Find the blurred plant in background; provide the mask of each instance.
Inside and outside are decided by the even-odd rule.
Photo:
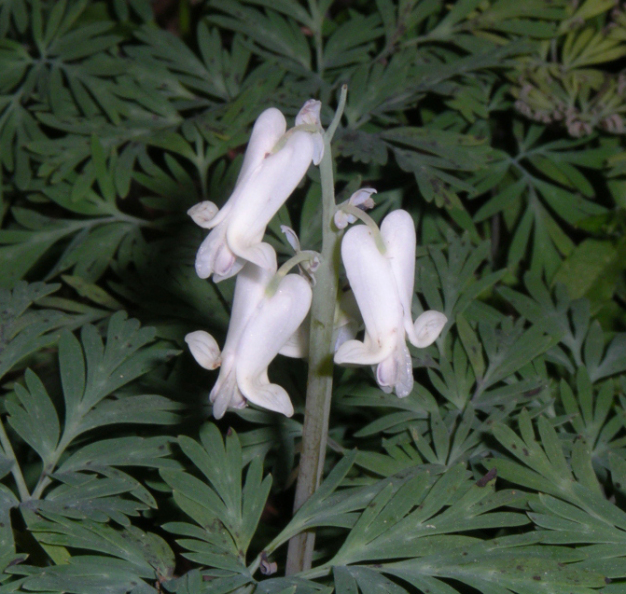
[[[622,592],[626,587],[624,540],[626,532],[626,315],[626,153],[624,149],[626,6],[613,0],[375,0],[206,0],[151,3],[147,0],[0,0],[0,373],[2,377],[0,441],[0,592],[245,592],[430,593]],[[287,389],[296,411],[291,419],[250,407],[213,420],[208,398],[216,375],[195,365],[183,337],[203,327],[223,345],[234,293],[234,278],[217,284],[198,278],[193,263],[205,233],[185,213],[204,200],[222,207],[234,189],[254,120],[268,107],[279,108],[291,126],[302,104],[312,97],[322,102],[321,123],[328,128],[344,83],[349,89],[345,111],[332,142],[337,203],[366,185],[376,189],[376,207],[368,212],[377,223],[399,207],[409,212],[418,230],[412,315],[431,309],[449,320],[437,342],[422,350],[409,346],[415,383],[406,399],[382,391],[369,367],[335,369],[327,455],[320,489],[292,515],[302,442],[306,363],[278,357],[269,369],[270,379]],[[322,250],[321,172],[313,167],[269,224],[263,240],[277,252],[279,266],[297,250],[280,226],[295,230],[304,249]],[[312,529],[317,535],[312,569],[285,575],[287,541]]]

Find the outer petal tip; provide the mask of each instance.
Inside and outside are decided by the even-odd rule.
[[[315,166],[319,165],[324,155],[324,141],[322,135],[318,133],[314,133],[312,136],[313,142],[313,148],[314,146],[312,161]]]
[[[282,387],[276,384],[257,384],[252,391],[246,391],[245,397],[254,404],[261,407],[272,411],[281,413],[290,418],[294,414],[294,410],[288,394]]]
[[[194,358],[203,368],[211,370],[218,368],[221,363],[220,350],[216,341],[209,333],[200,330],[190,333],[185,336],[185,341],[188,345],[191,353]]]
[[[387,349],[380,348],[374,351],[363,342],[356,340],[347,340],[338,348],[334,356],[334,362],[339,365],[373,365],[378,364],[388,356]]]
[[[382,390],[387,393],[394,391],[398,397],[403,398],[409,395],[413,389],[414,381],[412,367],[412,360],[406,345],[403,343],[398,345],[393,354],[378,365],[376,371],[376,375],[377,381]]]
[[[340,209],[338,209],[334,215],[334,222],[337,229],[344,229],[350,224],[355,222],[356,218],[352,215],[347,213]]]
[[[295,121],[296,126],[305,124],[321,126],[320,114],[322,102],[318,100],[310,99],[305,102],[305,103],[297,115]]]
[[[368,209],[372,209],[375,205],[374,201],[371,197],[371,195],[377,193],[377,189],[366,187],[358,190],[352,194],[349,200],[349,204],[360,208],[364,210]]]
[[[252,263],[265,270],[276,270],[277,266],[276,253],[270,245],[266,243],[259,243],[245,248],[237,246],[235,249],[237,250],[237,255],[243,259]]]
[[[411,341],[417,348],[425,348],[433,343],[437,339],[447,322],[447,318],[443,313],[432,310],[428,310],[420,315],[416,320],[414,324],[415,335]]]
[[[197,225],[203,228],[209,229],[213,227],[211,223],[219,209],[213,202],[207,201],[202,201],[189,209],[187,213]]]

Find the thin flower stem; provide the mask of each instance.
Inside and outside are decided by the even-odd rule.
[[[378,226],[374,220],[366,213],[361,209],[351,204],[343,204],[338,209],[357,218],[363,222],[372,230],[375,239],[376,245],[381,254],[385,254],[387,250],[386,246],[382,237]]]
[[[321,262],[317,271],[311,310],[311,321],[308,382],[299,471],[294,502],[294,511],[298,510],[313,494],[321,483],[328,437],[328,427],[332,390],[333,360],[332,335],[336,300],[338,288],[339,254],[339,236],[333,224],[333,219],[336,208],[334,189],[331,140],[341,118],[346,101],[347,89],[345,84],[342,88],[338,107],[332,122],[324,135],[324,156],[320,164],[323,209],[322,218],[322,243]],[[315,537],[315,532],[306,532],[290,539],[287,556],[286,575],[292,575],[311,568]]]
[[[6,456],[13,461],[13,465],[11,471],[15,481],[21,501],[24,502],[31,498],[25,480],[11,444],[1,419],[0,420],[0,442]]]
[[[284,263],[278,270],[266,288],[266,294],[270,297],[274,295],[281,281],[288,273],[294,267],[305,262],[312,262],[319,261],[320,256],[321,255],[314,251],[305,250],[299,252]]]

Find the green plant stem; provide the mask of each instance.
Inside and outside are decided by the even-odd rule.
[[[20,498],[22,502],[29,500],[31,497],[26,484],[25,480],[11,444],[1,419],[0,420],[0,443],[2,446],[5,455],[13,461],[13,465],[11,469],[12,476],[14,477]]]
[[[294,502],[294,513],[304,504],[319,486],[323,471],[328,435],[328,424],[332,391],[333,357],[332,334],[338,283],[339,255],[339,235],[334,227],[333,218],[336,209],[334,189],[331,141],[344,109],[348,88],[343,85],[338,107],[332,122],[324,136],[324,156],[320,164],[323,209],[321,262],[317,271],[311,310],[311,329],[310,333],[308,382],[299,471]],[[315,536],[315,532],[307,532],[293,537],[289,543],[286,570],[287,576],[311,568]]]
[[[316,55],[316,61],[317,73],[320,80],[323,80],[324,68],[323,50],[322,29],[324,16],[320,11],[316,1],[308,0],[308,4],[311,16],[314,22],[314,31],[313,29],[315,43]]]

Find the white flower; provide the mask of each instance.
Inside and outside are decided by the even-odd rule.
[[[229,199],[219,211],[212,202],[206,201],[192,207],[188,212],[195,222],[204,228],[212,230],[200,246],[196,259],[196,272],[201,279],[212,276],[216,283],[237,274],[247,260],[271,271],[276,266],[276,255],[273,248],[262,240],[268,223],[298,185],[312,162],[317,164],[321,158],[320,143],[323,151],[318,102],[304,104],[303,124],[286,132],[286,120],[277,108],[266,109],[256,120],[235,187]]]
[[[351,228],[344,236],[341,249],[345,269],[365,324],[365,341],[349,340],[343,343],[336,352],[334,359],[337,364],[364,365],[376,365],[376,381],[385,392],[394,391],[400,397],[405,397],[411,392],[414,382],[410,355],[406,345],[406,336],[415,347],[425,348],[434,342],[447,322],[446,315],[435,311],[426,311],[413,323],[411,315],[411,305],[413,294],[416,240],[414,225],[410,216],[405,210],[395,210],[384,219],[380,230],[386,249],[385,254],[380,253],[372,230],[362,225]]]
[[[220,419],[228,408],[243,408],[248,401],[258,406],[290,416],[293,414],[293,407],[286,391],[279,385],[270,383],[267,373],[268,365],[299,328],[310,307],[311,299],[311,288],[305,279],[295,274],[288,274],[281,280],[275,293],[271,296],[266,295],[266,289],[275,272],[247,263],[237,278],[230,323],[226,340],[221,356],[221,369],[217,380],[210,394],[214,417]],[[213,353],[211,349],[192,347],[200,342],[204,345],[213,344],[205,335],[199,340],[198,332],[186,336],[193,355],[199,363],[205,367],[220,356],[206,356],[206,351]]]

